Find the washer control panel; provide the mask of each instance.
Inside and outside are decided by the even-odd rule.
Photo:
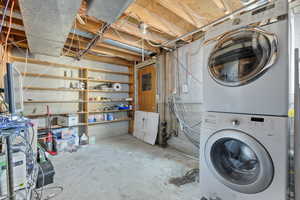
[[[236,119],[235,119],[233,120],[232,121],[232,125],[236,127],[240,125],[240,121]]]
[[[287,119],[278,117],[262,116],[250,115],[240,114],[224,113],[220,113],[208,112],[204,115],[203,120],[202,127],[204,128],[217,129],[231,129],[250,130],[254,130],[252,131],[258,130],[261,132],[266,131],[270,132],[268,131],[276,130],[276,126],[279,129],[282,124],[282,119]]]

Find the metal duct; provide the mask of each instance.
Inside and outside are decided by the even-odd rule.
[[[91,16],[95,17],[109,24],[111,24],[115,22],[128,7],[134,0],[89,0],[88,3],[88,15]]]
[[[24,25],[29,47],[32,53],[36,53],[49,55],[56,56],[60,56],[65,42],[68,35],[72,27],[76,15],[81,4],[81,0],[19,0],[20,8],[22,13]]]

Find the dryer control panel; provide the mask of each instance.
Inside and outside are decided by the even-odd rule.
[[[216,37],[222,34],[227,32],[229,30],[239,29],[239,28],[247,26],[251,24],[257,23],[274,18],[284,15],[288,14],[288,1],[286,0],[275,0],[270,3],[256,9],[254,9],[239,16],[236,16],[231,19],[233,20],[228,20],[216,26],[209,29],[206,34],[206,39],[208,39]]]

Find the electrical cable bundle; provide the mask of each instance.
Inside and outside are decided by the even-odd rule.
[[[187,111],[184,104],[177,101],[178,97],[174,97],[176,96],[174,95],[170,97],[169,102],[170,109],[174,114],[179,123],[180,127],[182,131],[192,144],[193,144],[198,148],[199,148],[200,130],[201,121],[198,121],[192,125],[186,117],[185,114],[186,116]]]
[[[169,106],[170,110],[176,118],[180,126],[181,130],[192,144],[198,148],[199,148],[200,138],[200,128],[202,120],[202,113],[200,107],[195,109],[192,105],[184,100],[185,94],[180,93],[183,86],[182,80],[181,76],[184,72],[186,74],[185,79],[185,84],[190,92],[197,87],[201,90],[202,82],[200,77],[192,73],[191,69],[191,65],[189,59],[193,56],[198,56],[203,45],[203,41],[201,41],[195,52],[187,52],[185,56],[186,61],[184,64],[175,53],[172,54],[174,59],[176,63],[175,69],[176,77],[175,86],[176,88],[176,92],[172,94],[169,98]],[[201,106],[202,103],[197,99],[195,100],[200,103],[193,103],[196,105]],[[191,87],[191,83],[189,81],[189,77],[193,82],[193,87]],[[197,112],[197,116],[193,115]],[[189,105],[192,108],[188,108]]]
[[[32,146],[34,139],[34,130],[32,125],[28,119],[24,118],[19,118],[16,120],[12,120],[11,117],[4,116],[0,116],[0,136],[5,137],[9,135],[13,141],[12,150],[19,151],[25,154],[26,158],[26,178],[25,195],[24,200],[47,200],[51,199],[55,197],[63,191],[63,187],[59,186],[47,187],[42,186],[41,188],[35,189],[37,181],[39,169],[43,175],[43,180],[44,178],[44,173],[42,168],[37,161],[37,156]],[[46,190],[59,190],[58,192],[50,194],[43,199],[43,192]],[[10,199],[10,197],[6,197],[2,198],[2,200],[6,199]],[[29,142],[30,134],[32,134],[31,140]],[[31,128],[31,133],[29,131]],[[44,179],[43,184],[44,185]]]

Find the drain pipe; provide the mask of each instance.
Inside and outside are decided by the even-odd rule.
[[[294,125],[294,178],[295,184],[294,189],[295,195],[294,193],[295,199],[296,200],[300,200],[300,196],[298,192],[300,187],[300,137],[300,111],[300,104],[299,85],[299,48],[295,49],[295,56],[294,60],[295,64],[295,72],[294,93],[294,108],[295,112]]]
[[[256,0],[241,8],[236,10],[231,13],[226,15],[223,17],[216,20],[193,31],[185,34],[173,40],[167,41],[162,43],[161,46],[166,47],[167,47],[172,44],[176,43],[178,41],[191,36],[197,33],[206,29],[210,28],[210,27],[220,23],[227,19],[228,19],[244,11],[251,6],[252,6],[260,2],[260,0]],[[270,1],[267,1],[267,2],[259,6],[259,7],[263,6],[268,3],[270,3]]]

